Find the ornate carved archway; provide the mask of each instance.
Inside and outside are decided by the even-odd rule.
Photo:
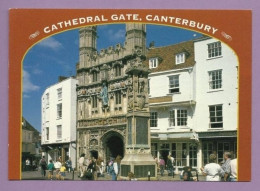
[[[120,131],[116,131],[112,130],[107,132],[101,137],[101,139],[102,147],[104,152],[103,153],[103,158],[107,161],[111,158],[109,157],[114,157],[114,158],[118,155],[122,156],[123,157],[125,153],[125,142],[124,137],[121,133]]]

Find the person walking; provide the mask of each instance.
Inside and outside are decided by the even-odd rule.
[[[173,176],[174,178],[173,167],[173,158],[169,155],[167,160],[167,164],[168,176]]]
[[[229,152],[224,152],[224,160],[225,160],[222,166],[221,167],[223,171],[223,174],[221,176],[221,180],[224,181],[230,181],[230,167],[231,157],[231,153]]]
[[[48,170],[48,179],[52,180],[53,178],[53,172],[55,169],[54,164],[52,160],[49,160],[49,163],[47,168]]]
[[[46,175],[47,163],[45,159],[45,157],[44,155],[40,161],[41,173],[42,177],[45,177]]]
[[[112,157],[111,156],[110,161],[108,165],[108,171],[111,176],[112,176],[112,180],[117,181],[118,169],[118,165],[116,160]]]
[[[163,176],[165,167],[165,162],[163,158],[161,156],[160,159],[159,163],[161,176]]]
[[[30,169],[30,162],[29,158],[27,158],[25,163],[26,167],[26,169],[25,167],[26,171],[29,171]]]
[[[65,179],[65,172],[66,170],[65,163],[62,163],[59,174],[60,174],[60,179],[63,180]]]
[[[60,169],[62,165],[60,161],[60,159],[58,159],[54,164],[55,169],[56,179],[59,180],[61,179],[60,173]]]
[[[82,153],[78,161],[79,165],[79,169],[80,175],[78,176],[83,177],[85,169],[84,169],[85,155],[86,154]]]
[[[237,181],[237,158],[236,158],[232,160],[231,159],[230,166],[230,181],[233,182]]]
[[[69,158],[66,162],[66,166],[69,173],[72,171],[72,164],[71,157],[69,157]]]
[[[220,181],[220,178],[224,171],[223,170],[220,165],[216,163],[216,156],[215,154],[211,154],[209,158],[209,164],[206,164],[204,168],[202,166],[201,170],[204,176],[206,176],[206,181]]]

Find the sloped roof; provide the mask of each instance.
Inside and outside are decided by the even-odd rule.
[[[149,68],[149,59],[158,57],[159,59],[159,64],[157,68],[155,68],[151,69],[153,74],[153,72],[157,72],[169,70],[186,68],[194,66],[195,62],[194,57],[194,44],[192,40],[190,41],[183,42],[176,44],[162,47],[158,47],[152,48],[148,50],[147,57],[143,64],[147,65]],[[175,60],[175,56],[180,53],[184,53],[186,54],[185,59],[185,63],[180,64],[176,65]]]
[[[22,117],[22,121],[23,125],[22,124],[22,129],[35,132],[38,133],[40,132],[34,128],[24,117]]]

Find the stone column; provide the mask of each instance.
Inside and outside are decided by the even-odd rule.
[[[126,71],[129,77],[128,80],[128,100],[127,121],[126,144],[125,142],[126,153],[121,163],[121,176],[126,177],[129,172],[133,172],[136,178],[143,180],[148,180],[148,172],[154,180],[157,175],[156,167],[156,163],[151,154],[151,144],[149,119],[150,117],[148,97],[148,75],[150,71],[146,66],[142,63],[144,58],[138,55],[130,61],[129,66]]]

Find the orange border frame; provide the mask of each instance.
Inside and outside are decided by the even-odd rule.
[[[211,36],[220,40],[225,43],[235,51],[238,56],[239,62],[239,125],[238,138],[239,166],[238,170],[239,176],[239,181],[251,181],[251,106],[252,100],[251,96],[252,84],[252,12],[247,10],[154,10],[100,10],[64,9],[11,9],[9,12],[10,23],[9,28],[10,33],[9,44],[9,154],[9,179],[15,179],[17,180],[21,178],[21,161],[21,139],[22,95],[22,61],[29,48],[36,43],[44,38],[66,30],[78,28],[86,25],[81,25],[73,26],[57,30],[46,34],[42,31],[44,27],[63,21],[67,21],[76,18],[91,16],[102,15],[106,18],[110,18],[112,14],[139,14],[139,18],[141,18],[143,23],[152,24],[160,24],[192,30]],[[220,30],[213,35],[196,29],[192,27],[179,25],[172,23],[164,23],[153,21],[148,21],[144,19],[147,14],[162,16],[171,16],[190,20],[210,25]],[[137,22],[131,19],[126,21],[125,20],[98,22],[89,23],[89,25],[101,24]],[[30,35],[37,31],[40,31],[39,36],[33,39],[29,39]],[[224,31],[232,37],[232,40],[226,39],[220,31]]]

